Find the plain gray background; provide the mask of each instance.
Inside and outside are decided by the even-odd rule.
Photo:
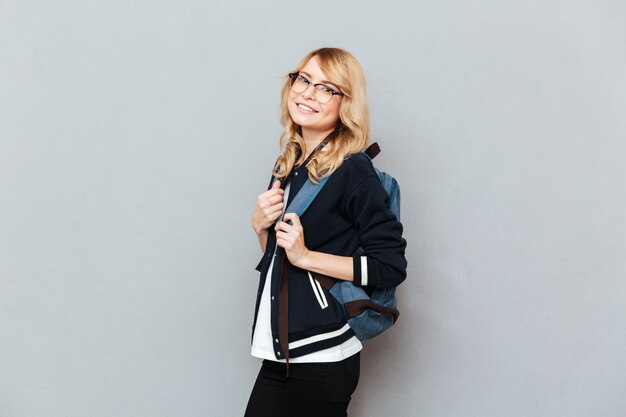
[[[278,149],[278,104],[281,79],[309,50],[322,46],[345,47],[361,61],[368,79],[373,135],[384,149],[376,164],[394,174],[401,183],[409,271],[400,292],[401,316],[397,326],[365,347],[361,382],[350,408],[352,416],[437,417],[623,417],[626,413],[626,219],[626,143],[626,7],[622,1],[354,1],[328,2],[156,1],[0,0],[0,417],[226,417],[242,415],[260,362],[248,354],[257,276],[253,269],[261,254],[249,222],[256,195],[264,190]]]

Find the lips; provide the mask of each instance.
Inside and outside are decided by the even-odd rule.
[[[296,108],[297,106],[299,110],[305,113],[314,114],[320,112],[302,103],[296,103]]]

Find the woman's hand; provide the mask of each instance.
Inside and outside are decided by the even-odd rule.
[[[296,213],[287,213],[284,217],[283,221],[279,222],[275,228],[276,232],[277,246],[284,248],[284,249],[289,260],[292,265],[303,268],[306,264],[306,258],[309,252],[304,243],[304,231],[299,218]],[[292,225],[288,224],[288,220],[292,222]]]
[[[252,226],[257,235],[263,234],[280,217],[283,207],[283,200],[284,190],[280,189],[280,181],[276,180],[269,190],[262,193],[257,197],[256,203],[252,217]]]

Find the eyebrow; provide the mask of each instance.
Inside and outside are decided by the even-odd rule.
[[[334,88],[338,88],[335,84],[327,80],[323,80],[319,82],[322,84],[331,84]],[[310,78],[312,78],[312,76],[308,73],[304,71],[300,71],[300,73],[305,75]]]

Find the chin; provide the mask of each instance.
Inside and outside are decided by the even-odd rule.
[[[289,111],[291,118],[293,122],[300,126],[309,127],[311,127],[315,125],[317,121],[316,121],[314,117],[311,117],[299,114],[297,111],[293,111],[290,107]]]

